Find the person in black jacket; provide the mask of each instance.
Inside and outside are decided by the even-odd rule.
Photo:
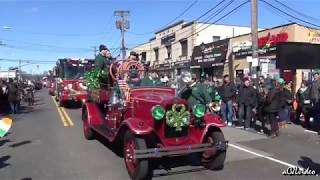
[[[260,133],[265,133],[266,127],[265,128],[266,121],[265,116],[266,118],[264,108],[266,103],[266,99],[269,89],[266,85],[266,84],[263,77],[260,77],[259,82],[257,88],[257,101],[258,105],[257,110],[257,117],[260,122],[261,120],[261,128]]]
[[[16,114],[18,110],[19,93],[19,91],[18,87],[16,83],[14,83],[12,79],[9,80],[8,91],[8,100],[10,104],[11,109],[11,113],[14,114]]]
[[[227,123],[228,121],[228,126],[232,126],[233,122],[233,101],[236,95],[236,92],[237,90],[233,82],[230,81],[229,75],[225,75],[223,85],[222,85],[220,90],[220,94],[222,98],[221,110],[222,112],[223,118]]]
[[[250,128],[250,123],[252,119],[252,113],[255,108],[256,110],[257,104],[257,93],[255,89],[250,85],[250,80],[248,79],[244,79],[244,82],[242,86],[240,86],[239,91],[239,93],[237,97],[238,101],[239,109],[239,118],[240,122],[243,122],[244,120],[244,129],[247,130]]]
[[[298,106],[296,110],[296,117],[295,121],[298,122],[300,122],[300,117],[303,112],[303,114],[305,119],[304,122],[304,127],[309,128],[310,128],[310,118],[312,107],[312,102],[311,102],[309,94],[310,94],[310,89],[307,85],[306,81],[301,82],[301,86],[296,94],[296,97]]]
[[[281,100],[281,109],[279,113],[279,115],[280,123],[279,121],[280,128],[284,128],[288,126],[286,125],[290,123],[290,113],[292,110],[293,100],[293,96],[291,88],[291,82],[285,83],[284,81],[284,84],[281,84],[280,82]]]
[[[277,118],[279,111],[280,113],[281,105],[281,99],[280,84],[283,84],[284,82],[284,81],[281,77],[277,82],[273,81],[273,84],[275,84],[275,87],[270,89],[270,90],[267,95],[266,100],[265,108],[264,110],[266,114],[267,119],[270,123],[271,127],[271,137],[274,137],[279,136],[279,127]]]

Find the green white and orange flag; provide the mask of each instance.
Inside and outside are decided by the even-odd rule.
[[[8,118],[1,118],[0,121],[0,138],[4,137],[8,132],[10,129],[12,125],[12,119]]]

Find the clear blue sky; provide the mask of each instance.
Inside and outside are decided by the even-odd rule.
[[[53,61],[63,57],[80,57],[93,58],[93,47],[103,43],[112,48],[118,48],[120,45],[120,33],[115,27],[115,22],[116,18],[113,15],[114,10],[129,10],[131,13],[130,19],[131,23],[130,31],[126,35],[127,45],[131,47],[148,40],[153,36],[152,34],[142,35],[135,35],[141,33],[153,31],[162,27],[171,21],[190,5],[195,0],[99,0],[67,0],[63,1],[53,0],[36,0],[32,1],[26,0],[0,0],[0,40],[7,46],[0,46],[0,58],[13,59],[25,59],[47,61]],[[290,13],[319,25],[320,25],[320,0],[279,0],[292,8],[319,19],[305,18],[298,14]],[[288,23],[290,18],[274,13],[276,12],[259,1],[259,27],[266,28]],[[248,26],[250,25],[250,4],[247,4],[236,12],[219,22],[219,24],[230,24]],[[192,8],[179,19],[191,20],[195,19],[212,7],[217,4],[221,0],[199,0]],[[38,73],[53,67],[54,64],[45,64],[39,63],[39,69],[35,65],[23,66],[22,69],[28,72]],[[0,61],[1,70],[5,70],[11,66],[16,66],[19,62],[14,62]],[[237,0],[224,13],[245,1],[246,0]],[[265,0],[279,7],[274,0]],[[118,55],[120,50],[115,50],[113,55]],[[3,26],[11,27],[11,29],[4,29]]]

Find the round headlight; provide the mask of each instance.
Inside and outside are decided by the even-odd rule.
[[[192,112],[193,110],[193,114],[198,118],[200,118],[204,116],[205,115],[205,111],[206,109],[205,105],[199,104],[198,104],[194,106]]]
[[[159,120],[163,119],[163,118],[165,115],[165,109],[159,105],[157,105],[153,107],[152,110],[152,116],[155,120]]]
[[[65,85],[64,90],[68,90],[68,87],[66,86]]]

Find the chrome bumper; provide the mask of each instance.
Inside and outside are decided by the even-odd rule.
[[[210,150],[222,151],[226,151],[228,147],[228,141],[224,141],[224,142],[221,141],[215,145],[213,144],[208,143],[202,144],[197,144],[186,146],[175,146],[164,148],[155,148],[140,150],[136,150],[134,151],[134,155],[135,159],[152,158],[160,158],[166,156],[179,155],[183,155],[193,153],[202,152]]]

